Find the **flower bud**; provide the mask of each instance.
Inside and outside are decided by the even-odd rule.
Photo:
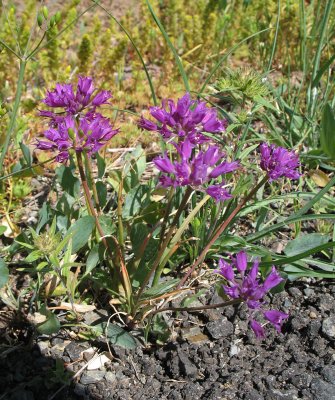
[[[41,27],[43,23],[43,18],[42,14],[38,14],[37,19],[37,23],[39,27]]]
[[[45,6],[42,7],[42,12],[45,19],[49,18],[48,17],[48,8]]]
[[[57,11],[55,15],[55,23],[58,24],[60,22],[61,18],[61,12],[59,11]]]
[[[50,19],[50,23],[49,21],[50,27],[52,27],[56,24],[55,17],[56,16],[52,16]]]

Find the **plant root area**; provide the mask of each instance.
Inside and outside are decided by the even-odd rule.
[[[267,337],[263,340],[257,340],[248,326],[248,317],[245,306],[230,306],[224,309],[206,310],[191,314],[180,312],[173,315],[167,313],[164,317],[172,326],[172,338],[164,345],[144,346],[141,342],[135,350],[128,350],[107,344],[103,339],[94,341],[78,341],[70,330],[63,330],[56,336],[29,336],[29,326],[22,330],[15,343],[9,343],[14,338],[5,330],[4,311],[0,314],[1,343],[0,364],[0,399],[11,400],[108,399],[129,400],[152,399],[229,400],[234,399],[257,400],[293,400],[298,399],[335,400],[335,283],[331,281],[317,281],[305,278],[287,286],[286,291],[271,296],[269,307],[273,307],[289,313],[290,317],[284,325],[282,334],[277,334],[272,327],[266,327]],[[215,293],[206,296],[205,302],[213,303],[221,301]],[[87,323],[94,321],[94,312],[83,316]]]

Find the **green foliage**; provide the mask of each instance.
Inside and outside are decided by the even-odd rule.
[[[223,0],[200,0],[195,3],[185,0],[143,1],[118,20],[103,6],[94,5],[86,14],[81,1],[66,1],[53,15],[46,7],[29,0],[18,10],[10,5],[0,17],[0,79],[4,84],[0,90],[0,142],[6,155],[8,144],[14,143],[4,165],[8,178],[2,176],[1,211],[4,221],[17,236],[13,245],[3,251],[6,260],[20,250],[25,258],[17,271],[31,274],[31,281],[27,296],[38,317],[35,325],[39,334],[53,334],[61,328],[57,315],[48,309],[49,301],[70,304],[67,317],[81,324],[75,308],[77,302],[109,304],[117,307],[129,328],[147,318],[159,343],[169,338],[169,326],[163,318],[154,314],[161,301],[181,293],[178,284],[186,269],[201,260],[197,267],[211,269],[218,256],[243,249],[260,258],[263,273],[274,263],[291,279],[301,276],[334,278],[334,244],[332,240],[335,203],[330,193],[335,181],[327,173],[335,170],[334,80],[332,74],[334,45],[332,29],[335,19],[332,3],[270,0],[230,2]],[[134,146],[135,150],[117,153],[99,152],[87,189],[79,179],[88,172],[86,168],[78,174],[79,163],[74,160],[56,169],[48,200],[41,206],[37,227],[20,231],[16,213],[22,202],[32,191],[30,177],[45,172],[34,164],[35,160],[29,146],[44,128],[35,118],[42,94],[57,81],[71,83],[78,73],[96,76],[99,87],[113,91],[113,106],[105,105],[107,116],[118,121],[122,132],[112,141],[113,148]],[[156,189],[156,173],[146,168],[159,147],[152,132],[143,132],[135,125],[140,113],[157,98],[176,98],[185,90],[206,98],[229,123],[224,136],[212,135],[212,139],[223,145],[228,159],[239,158],[242,167],[232,178],[233,199],[222,206],[213,202],[205,193],[185,193],[184,188],[170,192],[163,188]],[[291,182],[274,183],[248,197],[258,181],[257,147],[264,140],[297,150],[313,168],[310,175],[323,176],[320,190],[307,176],[293,189]],[[92,327],[92,336],[104,334],[111,343],[128,348],[136,348],[136,341],[126,330],[112,323]],[[270,246],[285,226],[289,241],[282,254],[275,253]],[[1,257],[0,262],[0,287],[8,286],[9,270]],[[187,306],[204,293],[204,288],[185,298],[182,305]],[[316,232],[305,234],[305,224],[312,221]],[[20,58],[19,78],[16,83],[13,67]],[[210,241],[225,221],[229,222],[216,240]],[[248,200],[237,211],[240,198]],[[164,145],[171,155],[176,150]],[[100,204],[96,211],[91,204]],[[0,235],[6,232],[1,224]],[[227,219],[237,210],[232,220]]]
[[[84,34],[82,38],[78,52],[79,66],[79,72],[83,74],[87,74],[92,58],[93,52],[91,40],[87,34]]]

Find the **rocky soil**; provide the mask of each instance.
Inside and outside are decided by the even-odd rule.
[[[178,313],[174,327],[174,340],[161,347],[153,346],[146,348],[140,345],[132,352],[115,346],[109,349],[103,342],[92,343],[75,341],[64,333],[55,337],[38,337],[30,347],[25,343],[16,342],[16,347],[1,348],[0,363],[0,400],[105,399],[131,400],[150,399],[195,399],[228,400],[234,399],[257,400],[293,400],[298,399],[335,400],[335,283],[329,281],[315,282],[304,280],[288,287],[287,291],[274,295],[272,301],[273,305],[291,314],[288,322],[284,325],[283,334],[279,336],[269,327],[267,339],[259,342],[247,326],[247,317],[244,307],[230,307],[219,310],[210,310],[194,314]],[[219,302],[214,293],[208,301]]]

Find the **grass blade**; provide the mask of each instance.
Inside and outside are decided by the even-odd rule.
[[[113,19],[116,23],[122,30],[128,38],[137,54],[140,60],[144,70],[150,87],[152,99],[154,104],[157,105],[157,100],[152,80],[149,73],[143,58],[139,50],[127,29],[103,6],[97,1],[96,0],[92,0],[95,4],[101,8],[109,17]]]
[[[168,35],[156,14],[155,13],[149,1],[147,0],[146,1],[147,5],[152,16],[155,22],[159,28],[166,41],[172,52],[179,70],[183,80],[186,91],[190,92],[190,88],[188,79],[180,58]]]

